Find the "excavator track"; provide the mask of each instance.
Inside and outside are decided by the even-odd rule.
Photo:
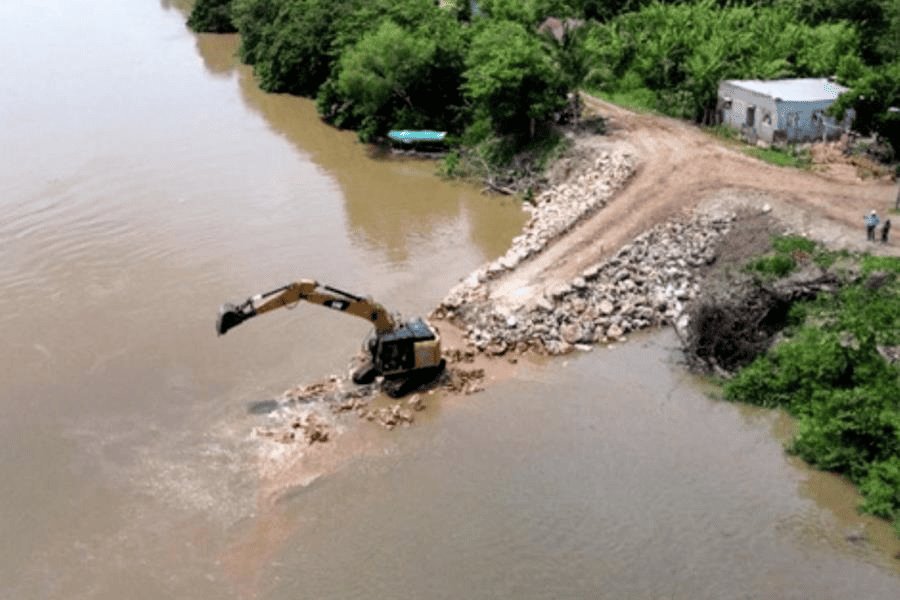
[[[446,361],[442,358],[440,363],[434,367],[417,370],[404,377],[388,379],[383,380],[381,387],[383,392],[391,398],[399,398],[407,395],[436,382],[446,367]]]

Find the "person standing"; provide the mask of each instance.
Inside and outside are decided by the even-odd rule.
[[[870,241],[875,241],[875,229],[880,222],[880,221],[874,208],[864,219],[865,224],[867,233],[867,239]]]
[[[886,219],[882,227],[881,236],[881,242],[886,244],[888,241],[888,237],[891,226],[891,219]]]

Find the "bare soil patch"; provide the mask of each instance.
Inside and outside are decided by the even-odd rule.
[[[885,215],[894,202],[895,184],[885,180],[865,180],[773,166],[729,148],[691,124],[660,116],[635,113],[590,96],[584,96],[586,109],[602,115],[608,122],[608,134],[575,144],[577,153],[593,147],[597,151],[627,153],[636,163],[635,172],[626,185],[600,210],[557,239],[538,255],[490,283],[488,292],[492,301],[515,308],[541,295],[545,289],[570,281],[588,266],[608,257],[642,232],[679,214],[696,209],[762,210],[768,203],[775,219],[787,222],[789,229],[824,237],[823,241],[832,245],[848,244],[875,252],[898,255],[899,247],[865,247],[862,218],[873,208]]]

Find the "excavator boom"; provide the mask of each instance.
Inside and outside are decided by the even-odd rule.
[[[250,318],[279,308],[292,306],[301,301],[317,304],[362,318],[372,323],[377,334],[381,335],[393,331],[396,326],[392,317],[384,307],[376,302],[327,286],[320,286],[315,280],[301,280],[268,292],[251,297],[240,305],[224,304],[220,309],[216,327],[218,335],[223,335],[229,330]]]

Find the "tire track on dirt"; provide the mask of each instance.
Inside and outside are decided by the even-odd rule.
[[[884,206],[894,195],[893,184],[880,181],[848,181],[815,173],[770,165],[725,146],[693,125],[661,116],[634,113],[590,96],[584,96],[587,111],[598,113],[607,120],[608,133],[591,141],[597,151],[624,152],[636,158],[636,171],[626,186],[611,198],[607,205],[547,246],[541,253],[486,284],[490,301],[512,310],[533,303],[547,289],[571,280],[587,267],[611,256],[622,246],[651,227],[695,208],[713,193],[729,188],[739,195],[745,192],[762,206],[766,203],[781,205],[810,214],[805,222],[822,221],[832,230],[836,227],[847,229],[843,241],[853,247],[862,229],[862,216],[874,207]]]

